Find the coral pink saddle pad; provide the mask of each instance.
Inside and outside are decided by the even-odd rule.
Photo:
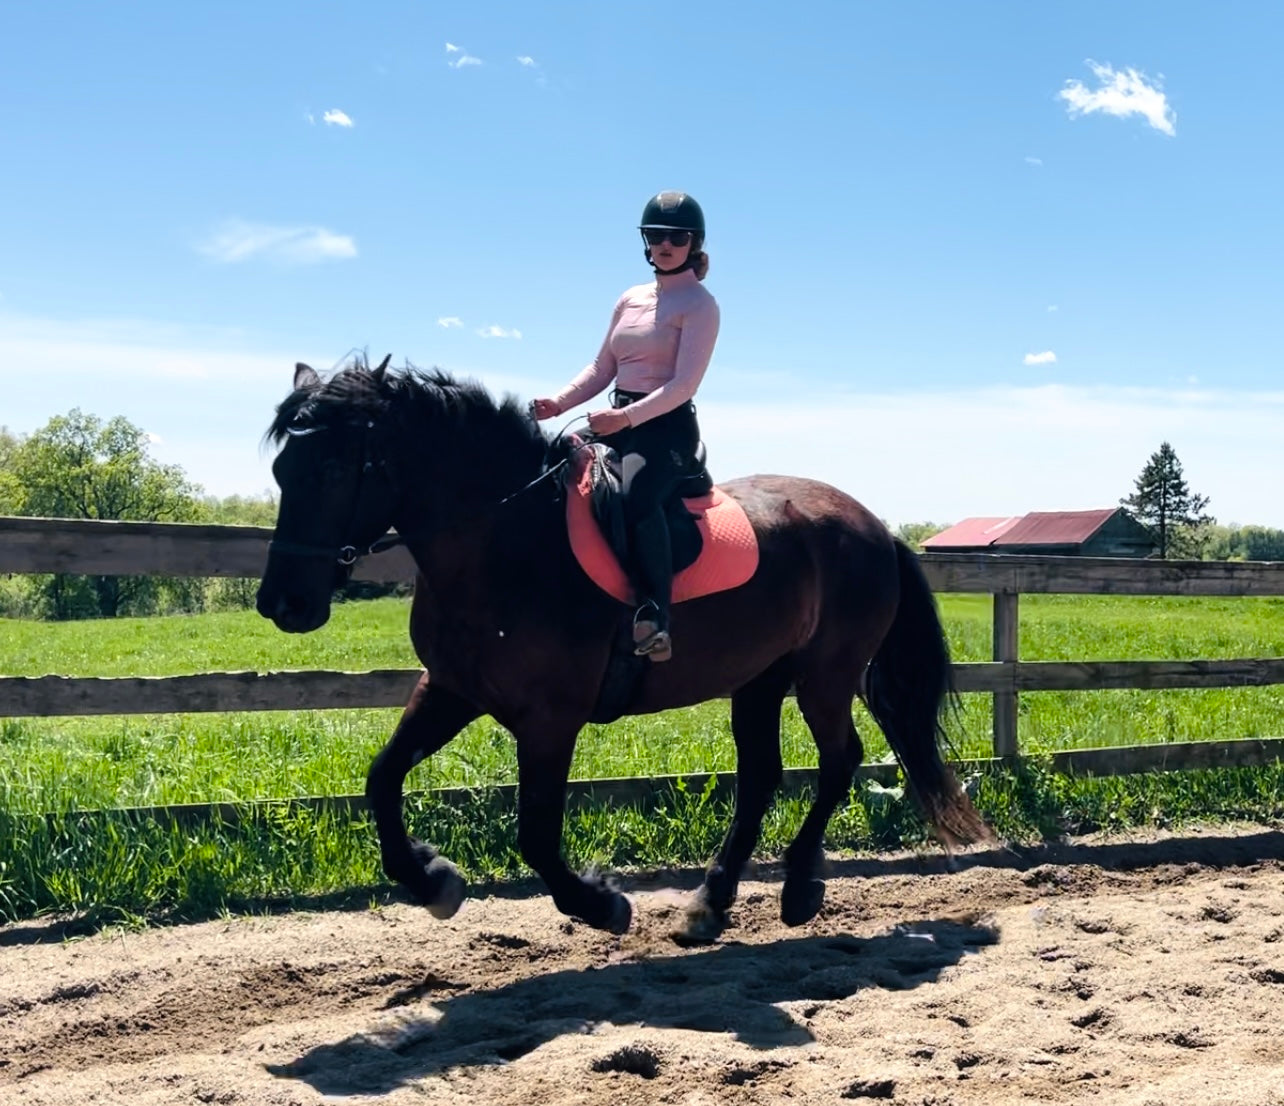
[[[716,487],[707,495],[683,500],[687,508],[695,516],[704,543],[701,554],[693,564],[674,577],[672,601],[676,603],[740,586],[752,577],[758,565],[759,553],[756,537],[745,512],[738,502]],[[618,600],[628,603],[634,601],[631,584],[598,525],[591,511],[589,470],[584,454],[576,454],[575,479],[567,484],[567,524],[572,549],[580,565],[597,586]]]

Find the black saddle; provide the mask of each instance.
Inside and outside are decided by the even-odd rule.
[[[612,550],[626,571],[632,575],[632,559],[625,514],[621,458],[615,449],[597,441],[589,443],[590,502],[592,513]],[[696,523],[696,517],[686,507],[682,500],[708,494],[714,486],[706,467],[706,449],[701,441],[683,476],[662,505],[670,535],[674,572],[680,572],[695,562],[703,549],[703,540]]]

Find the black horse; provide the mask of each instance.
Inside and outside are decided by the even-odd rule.
[[[481,386],[438,372],[387,372],[387,358],[375,371],[357,361],[325,381],[303,364],[268,433],[281,448],[272,467],[282,493],[277,524],[257,601],[259,612],[287,632],[310,632],[327,621],[333,588],[345,581],[351,562],[395,527],[418,566],[409,632],[424,672],[391,738],[370,767],[366,792],[379,837],[384,870],[441,918],[455,913],[465,889],[455,865],[406,833],[400,808],[406,774],[481,715],[489,715],[515,735],[519,773],[519,847],[524,860],[544,879],[559,910],[603,929],[623,933],[632,921],[629,901],[601,877],[575,875],[560,854],[566,787],[577,734],[592,716],[626,608],[591,583],[572,554],[556,479],[539,479],[549,463],[550,442],[514,398],[497,403]],[[709,939],[721,932],[782,772],[779,715],[791,687],[819,751],[819,792],[787,854],[780,916],[791,926],[811,920],[823,903],[822,840],[828,821],[849,790],[863,753],[850,708],[859,693],[884,732],[927,819],[945,845],[989,839],[990,833],[941,757],[942,715],[950,695],[949,655],[932,594],[914,554],[853,498],[821,482],[784,476],[753,476],[721,485],[746,511],[760,546],[759,568],[743,586],[677,605],[673,611],[674,661],[648,667],[626,712],[642,715],[729,695],[738,769],[735,812],[728,834],[687,912],[690,936]]]

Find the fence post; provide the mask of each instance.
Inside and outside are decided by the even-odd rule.
[[[993,660],[997,662],[1016,662],[1018,658],[1018,626],[1019,594],[1014,592],[994,592],[993,597]],[[1008,689],[993,692],[993,749],[995,757],[1015,757],[1018,752],[1017,723],[1018,711],[1018,696],[1014,684]]]

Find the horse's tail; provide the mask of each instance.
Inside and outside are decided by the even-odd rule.
[[[908,780],[912,793],[945,845],[992,840],[994,836],[959,785],[956,776],[942,758],[942,747],[949,744],[944,717],[956,703],[948,646],[931,589],[915,554],[900,540],[895,541],[900,583],[900,597],[895,619],[868,669],[864,699],[885,735]]]

